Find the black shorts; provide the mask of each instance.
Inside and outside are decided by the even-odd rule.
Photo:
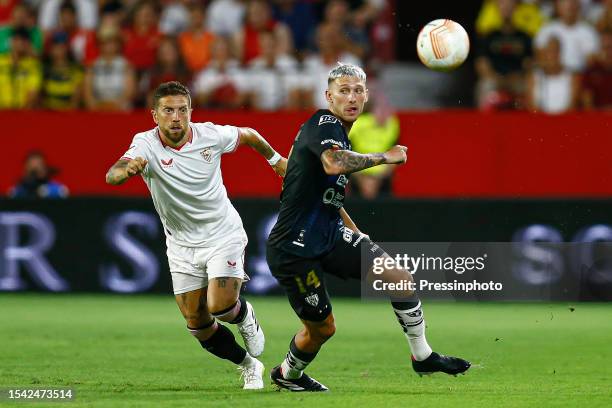
[[[361,279],[362,266],[368,270],[373,265],[374,259],[385,255],[383,250],[364,235],[360,235],[345,227],[343,234],[339,236],[333,249],[329,252],[316,258],[303,258],[286,252],[268,245],[267,250],[267,261],[273,276],[277,279],[286,292],[290,303],[295,312],[301,319],[311,321],[324,321],[332,311],[330,300],[325,285],[323,273],[330,274],[345,279],[351,278],[356,279]],[[362,263],[362,249],[365,245],[363,264]]]

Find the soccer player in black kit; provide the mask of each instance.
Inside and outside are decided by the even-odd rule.
[[[281,196],[281,205],[278,221],[271,232],[267,246],[267,260],[272,273],[286,291],[291,305],[304,326],[292,339],[285,360],[271,371],[271,379],[278,387],[294,391],[328,391],[327,387],[305,374],[304,369],[316,356],[321,347],[335,332],[331,303],[324,284],[322,272],[345,278],[361,278],[361,262],[369,262],[370,269],[375,258],[389,256],[360,231],[343,208],[347,177],[350,173],[381,164],[403,164],[406,160],[406,146],[395,146],[385,153],[363,154],[352,152],[348,134],[352,125],[362,112],[368,97],[365,72],[357,66],[340,64],[329,73],[326,93],[329,109],[317,111],[301,128],[291,150]],[[469,362],[459,358],[441,355],[432,351],[425,338],[425,324],[418,296],[412,291],[406,290],[391,299],[392,307],[411,348],[413,369],[420,375],[442,372],[454,375],[465,372],[470,366]],[[394,283],[400,279],[413,281],[410,273],[400,269],[387,269],[380,277]],[[362,260],[361,246],[366,246],[366,257]]]

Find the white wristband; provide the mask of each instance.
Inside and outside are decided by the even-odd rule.
[[[273,156],[269,159],[267,159],[268,163],[272,166],[276,165],[280,160],[282,157],[278,152],[274,152]]]

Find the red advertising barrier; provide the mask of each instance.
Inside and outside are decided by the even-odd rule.
[[[612,113],[602,113],[549,116],[520,113],[485,114],[465,111],[436,112],[399,114],[402,128],[401,143],[409,146],[409,162],[398,168],[394,182],[396,196],[407,197],[612,197]],[[154,125],[147,111],[127,114],[26,112],[0,112],[3,143],[3,168],[0,174],[0,194],[4,194],[21,176],[23,157],[32,149],[39,149],[46,153],[50,164],[62,170],[56,178],[68,186],[72,195],[147,195],[147,188],[141,180],[131,180],[121,187],[106,186],[104,179],[106,171],[127,149],[135,132],[151,129]],[[243,146],[236,153],[224,155],[223,175],[226,186],[231,196],[277,196],[280,190],[280,181],[261,157],[249,148]],[[301,123],[309,117],[309,112],[289,113],[214,112],[195,111],[193,120],[253,127],[262,133],[279,152],[286,155]]]

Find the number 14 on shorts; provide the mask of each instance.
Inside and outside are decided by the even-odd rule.
[[[301,276],[294,276],[300,293],[307,293],[306,286],[311,287],[318,288],[321,284],[319,277],[316,274],[314,270],[310,270],[306,275],[305,283]]]

